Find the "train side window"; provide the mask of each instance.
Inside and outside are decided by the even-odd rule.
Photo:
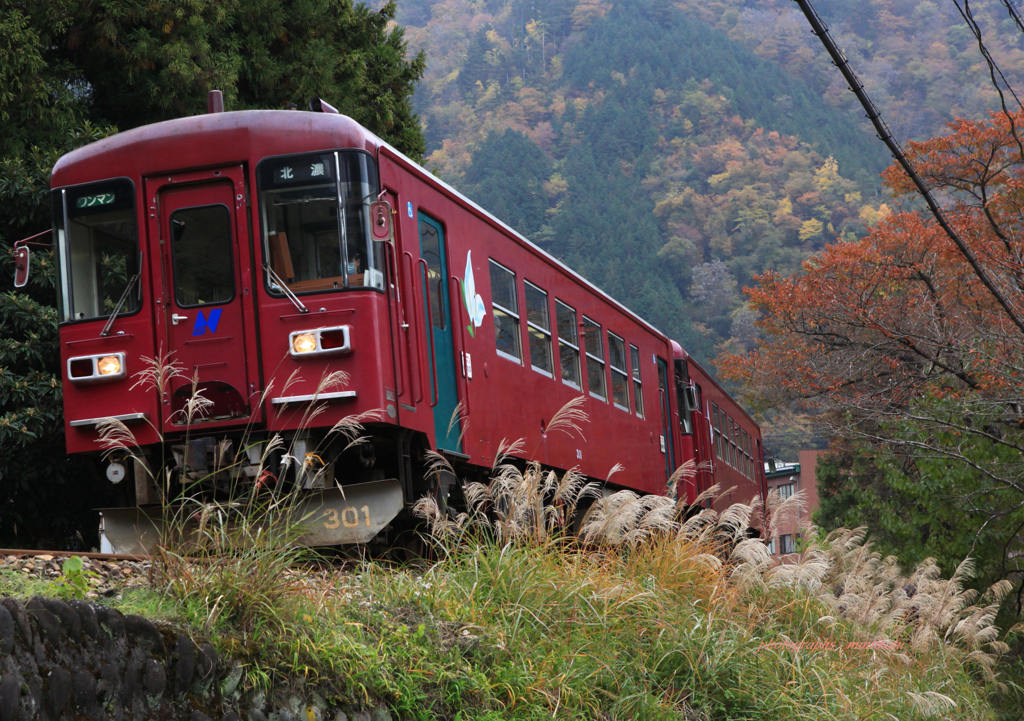
[[[559,358],[562,382],[576,389],[582,390],[581,378],[580,353],[576,310],[561,301],[556,300],[556,318],[558,338]]]
[[[584,343],[587,359],[587,367],[588,387],[591,395],[602,400],[607,400],[607,390],[605,370],[605,359],[600,325],[585,316],[583,316],[583,325]]]
[[[751,476],[749,461],[748,444],[748,434],[746,430],[741,427],[739,431],[740,441],[740,461],[743,474],[747,477]]]
[[[714,432],[714,448],[715,456],[721,460],[725,460],[722,449],[722,426],[719,409],[716,403],[711,403],[712,413],[712,425]]]
[[[531,367],[535,370],[549,376],[553,376],[552,346],[548,302],[548,294],[543,290],[529,282],[524,282],[528,338]]]
[[[625,343],[624,339],[609,331],[607,335],[608,339],[608,357],[611,374],[611,394],[614,405],[629,412],[628,381],[628,376],[626,368],[626,362]]]
[[[686,435],[694,433],[693,413],[699,410],[700,406],[697,400],[697,395],[695,386],[689,385],[687,379],[682,379],[677,375],[676,380],[681,432]]]
[[[727,416],[725,426],[728,431],[728,443],[727,450],[729,457],[729,463],[733,468],[737,468],[738,466],[736,451],[736,425],[731,416]]]
[[[753,478],[752,461],[749,446],[750,439],[749,434],[746,430],[743,431],[744,445],[744,464],[747,478]]]
[[[734,466],[731,453],[731,419],[724,411],[720,410],[721,423],[722,429],[722,444],[723,460],[730,466]]]
[[[745,432],[742,428],[738,428],[737,433],[737,467],[744,476],[748,476],[747,459],[744,444],[744,436]]]
[[[751,448],[751,438],[749,432],[744,429],[742,432],[744,445],[745,464],[746,476],[749,478],[753,478],[753,464]]]
[[[442,271],[443,265],[441,254],[441,243],[439,226],[435,225],[436,221],[421,213],[419,228],[421,248],[421,254],[426,264],[426,277],[420,279],[429,286],[428,297],[431,323],[437,330],[445,330],[447,326],[447,317],[444,311],[444,280]]]
[[[184,307],[229,302],[235,295],[234,270],[231,249],[233,241],[230,212],[225,205],[208,206],[187,208],[175,211],[170,217],[170,230],[175,300],[178,305]]]
[[[644,410],[642,381],[639,358],[639,349],[633,345],[629,345],[630,359],[635,412],[638,417],[644,418]]]
[[[515,274],[510,270],[490,259],[489,265],[494,322],[495,326],[496,347],[498,354],[521,363],[522,358],[520,334],[520,323]]]

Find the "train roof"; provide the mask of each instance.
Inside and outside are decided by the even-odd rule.
[[[349,117],[335,114],[285,110],[245,110],[196,115],[159,122],[120,132],[67,153],[58,160],[51,175],[51,186],[66,185],[95,179],[100,165],[112,176],[149,175],[182,171],[234,162],[248,162],[253,147],[259,147],[261,155],[265,156],[342,147],[362,149],[373,153],[383,142]],[[211,160],[211,149],[215,149],[217,158]]]

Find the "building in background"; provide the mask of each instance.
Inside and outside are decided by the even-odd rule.
[[[818,494],[816,482],[816,468],[818,456],[826,451],[818,450],[805,450],[798,452],[798,463],[781,463],[777,461],[767,463],[765,469],[768,492],[777,491],[781,499],[789,498],[798,491],[802,492],[803,502],[798,514],[794,513],[780,519],[777,523],[772,537],[767,540],[771,553],[775,555],[781,555],[796,552],[801,532],[811,523],[811,516],[818,506]]]

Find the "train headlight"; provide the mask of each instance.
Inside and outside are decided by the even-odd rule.
[[[317,351],[316,333],[308,332],[303,332],[298,334],[293,334],[291,338],[291,349],[293,354],[305,354]]]
[[[68,359],[66,364],[67,376],[71,382],[82,383],[113,380],[122,378],[126,376],[125,353],[121,352],[72,357]]]
[[[102,357],[97,360],[97,370],[99,375],[104,376],[117,376],[121,374],[122,370],[122,365],[121,358],[116,355],[108,355]]]
[[[291,333],[289,337],[289,353],[294,357],[304,357],[334,354],[346,353],[351,351],[351,342],[350,329],[348,325],[297,331]]]

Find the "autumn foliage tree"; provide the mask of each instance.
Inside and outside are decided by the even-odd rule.
[[[907,155],[941,205],[958,243],[928,214],[911,209],[917,189],[896,165],[883,175],[888,186],[909,207],[881,221],[863,240],[833,244],[803,264],[802,272],[788,277],[768,272],[747,294],[761,316],[762,339],[748,354],[723,355],[719,360],[724,376],[740,382],[761,408],[796,403],[824,414],[841,436],[867,442],[898,456],[905,465],[947,465],[953,474],[969,473],[970,481],[948,490],[948,499],[976,519],[973,533],[1000,527],[1005,562],[1020,550],[1018,517],[1024,505],[1024,245],[1024,112],[1016,114],[995,114],[980,122],[956,121],[945,136],[909,145]],[[1002,570],[1012,574],[1017,566],[1012,562]]]

